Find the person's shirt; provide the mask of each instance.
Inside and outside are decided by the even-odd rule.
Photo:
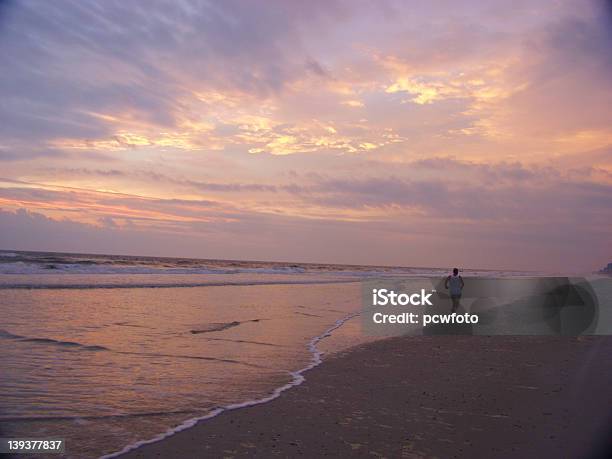
[[[453,295],[459,295],[461,294],[462,286],[462,280],[461,276],[449,276],[448,283],[449,281],[449,286],[450,294]]]

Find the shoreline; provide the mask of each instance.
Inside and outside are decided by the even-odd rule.
[[[315,350],[311,365],[297,372],[299,383],[290,384],[257,402],[233,405],[163,438],[103,457],[141,458],[148,457],[241,456],[257,457],[307,455],[403,457],[532,457],[597,457],[597,451],[610,446],[603,443],[610,418],[608,407],[612,405],[612,367],[608,364],[612,349],[612,339],[608,337],[542,337],[520,336],[505,337],[445,336],[389,338],[358,346],[331,356],[322,362],[315,345],[344,321],[311,341],[310,348]]]
[[[130,452],[136,451],[145,446],[155,444],[186,430],[194,427],[201,423],[212,419],[224,413],[232,411],[255,406],[271,402],[281,396],[283,392],[300,385],[306,380],[303,374],[322,364],[324,351],[318,350],[317,345],[320,341],[330,336],[336,330],[341,327],[347,322],[359,315],[359,312],[354,312],[339,319],[330,327],[320,334],[311,339],[307,346],[307,351],[311,353],[311,362],[305,367],[295,371],[290,372],[293,379],[287,383],[274,389],[272,393],[261,398],[253,400],[249,400],[216,408],[205,415],[198,417],[189,419],[177,426],[148,440],[142,440],[128,445],[118,451],[100,456],[100,459],[110,459],[118,457],[123,457]]]

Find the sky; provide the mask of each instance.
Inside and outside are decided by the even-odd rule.
[[[534,1],[217,1],[0,1],[0,249],[14,249],[281,261],[470,268],[593,271],[612,261],[612,2],[560,0]]]

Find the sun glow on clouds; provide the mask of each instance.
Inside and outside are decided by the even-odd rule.
[[[405,241],[407,231],[433,238],[428,244],[405,245],[406,264],[419,264],[413,255],[421,250],[421,264],[437,264],[426,255],[439,252],[435,244],[483,231],[497,252],[511,254],[508,239],[538,247],[537,240],[553,241],[556,228],[573,228],[569,236],[555,235],[557,247],[589,240],[603,246],[611,242],[602,232],[611,216],[601,204],[612,183],[612,103],[609,28],[596,4],[579,7],[571,1],[526,6],[463,4],[321,3],[266,5],[197,2],[176,4],[173,10],[152,0],[147,7],[132,4],[70,5],[47,3],[37,9],[14,3],[13,25],[0,42],[0,57],[15,64],[0,76],[0,119],[2,176],[7,180],[0,185],[0,207],[13,211],[24,208],[59,221],[65,219],[100,227],[208,235],[249,232],[250,248],[242,258],[258,258],[258,234],[310,234],[303,257],[317,253],[318,242],[327,239],[331,224],[350,222],[356,248],[376,235],[392,243]],[[397,262],[395,248],[379,259],[358,260],[373,263]],[[281,250],[265,258],[288,258]],[[524,210],[516,206],[517,199],[530,204]],[[37,70],[25,64],[36,56]],[[560,203],[564,210],[553,214],[551,209]],[[344,239],[335,235],[331,248]]]
[[[187,150],[222,150],[230,146],[246,148],[249,153],[267,153],[275,155],[315,152],[323,149],[343,153],[357,153],[404,141],[392,128],[380,128],[376,126],[362,126],[362,135],[343,135],[342,131],[350,126],[340,124],[336,127],[316,119],[305,119],[288,124],[277,115],[278,109],[272,105],[251,109],[238,105],[238,96],[225,97],[217,92],[196,94],[187,113],[176,113],[176,128],[171,131],[160,131],[157,126],[134,123],[118,115],[90,113],[93,117],[110,123],[110,129],[116,129],[109,138],[95,139],[80,139],[62,138],[50,140],[47,144],[59,150],[121,151],[145,147],[173,148]],[[222,134],[215,131],[221,126],[226,132]],[[194,102],[205,102],[205,106],[195,106]],[[349,101],[354,108],[356,101]],[[224,108],[218,110],[215,103]]]

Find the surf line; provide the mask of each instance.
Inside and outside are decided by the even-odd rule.
[[[179,432],[190,428],[194,426],[199,422],[214,418],[224,412],[236,410],[242,408],[263,404],[271,401],[277,398],[285,391],[302,384],[306,380],[304,373],[316,367],[322,363],[323,352],[318,350],[317,345],[319,342],[328,337],[345,323],[361,313],[357,311],[346,316],[336,321],[334,325],[321,334],[311,339],[307,346],[308,351],[312,354],[311,363],[302,369],[290,372],[293,379],[288,383],[273,390],[271,394],[262,398],[228,405],[216,408],[204,416],[192,418],[187,420],[173,428],[148,440],[141,440],[128,445],[119,451],[101,456],[99,459],[109,459],[118,457],[128,452],[139,448],[145,445],[155,443],[163,440]]]

